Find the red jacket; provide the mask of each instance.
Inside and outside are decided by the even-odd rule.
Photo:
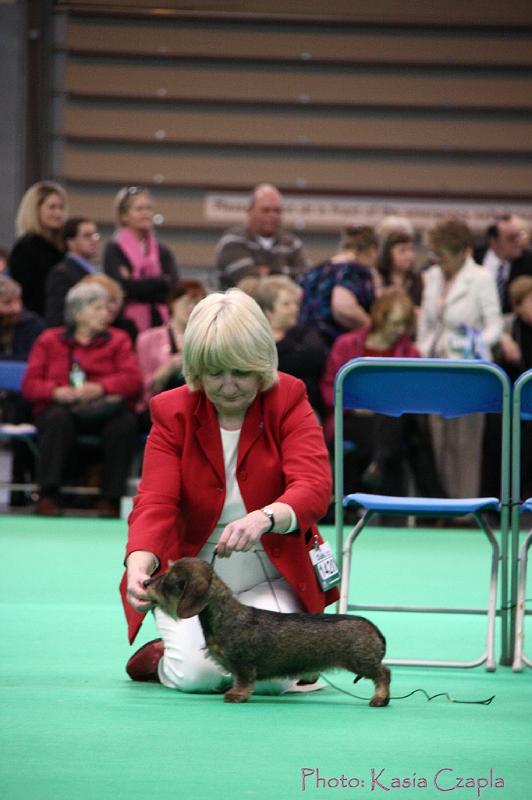
[[[326,409],[326,417],[324,426],[327,442],[332,441],[334,430],[334,384],[335,378],[340,368],[351,359],[362,357],[366,355],[365,343],[371,329],[369,325],[358,330],[343,334],[336,339],[327,360],[325,371],[320,384],[322,394]],[[391,357],[406,358],[420,357],[419,351],[407,336],[403,334],[392,348]]]
[[[115,328],[108,328],[106,332],[87,345],[82,345],[73,338],[66,327],[56,327],[44,331],[37,339],[30,353],[22,388],[23,395],[34,404],[34,412],[39,413],[51,403],[54,388],[68,384],[72,361],[76,360],[86,374],[88,380],[100,383],[104,387],[105,394],[118,395],[130,401],[131,407],[142,386],[142,378],[135,353],[132,348],[131,341],[127,334]]]
[[[304,384],[300,380],[281,373],[279,383],[264,393],[259,393],[246,413],[240,437],[236,476],[246,508],[251,511],[276,501],[285,502],[293,508],[300,526],[293,534],[264,534],[262,543],[267,555],[294,589],[305,608],[312,613],[321,612],[324,606],[337,600],[336,589],[324,594],[320,588],[308,555],[318,533],[315,523],[327,512],[332,486],[328,456],[321,429],[306,397]],[[214,529],[223,508],[226,490],[222,443],[215,409],[202,391],[192,392],[185,386],[158,395],[152,399],[150,406],[153,423],[145,451],[142,478],[129,522],[129,536],[126,555],[136,550],[146,550],[158,556],[162,571],[167,568],[169,559],[197,555]],[[123,578],[121,592],[129,628],[129,639],[133,641],[144,617],[129,606],[125,596],[126,582]]]

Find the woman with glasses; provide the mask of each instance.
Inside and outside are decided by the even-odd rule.
[[[118,228],[113,241],[107,244],[104,254],[104,271],[112,278],[120,283],[125,293],[126,302],[124,309],[124,315],[134,321],[139,332],[168,322],[167,298],[169,289],[179,278],[178,269],[172,252],[168,247],[157,241],[153,231],[153,197],[147,188],[132,186],[121,189],[116,196],[114,206]]]

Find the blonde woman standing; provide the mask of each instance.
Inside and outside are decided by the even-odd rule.
[[[125,297],[124,315],[134,322],[139,333],[151,327],[160,325],[168,321],[167,299],[170,288],[179,278],[178,269],[173,254],[169,248],[157,241],[154,232],[154,202],[151,194],[145,187],[131,186],[120,190],[115,199],[115,211],[118,228],[113,241],[107,244],[103,260],[104,271],[112,278],[120,283],[124,291]]]
[[[21,285],[23,303],[27,309],[43,316],[45,311],[45,283],[51,269],[64,258],[65,249],[62,234],[62,229],[67,215],[67,198],[65,190],[58,184],[48,181],[35,183],[26,191],[18,208],[16,220],[17,239],[9,256],[9,274]]]

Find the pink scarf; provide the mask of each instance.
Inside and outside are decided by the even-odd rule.
[[[117,234],[115,240],[126,256],[132,268],[131,280],[140,280],[145,278],[160,277],[162,273],[157,242],[151,231],[145,240],[146,249],[136,235],[129,228],[123,227]],[[139,333],[152,326],[151,313],[151,304],[145,302],[127,301],[124,308],[124,314],[135,322]],[[155,304],[163,322],[167,322],[169,317],[168,307],[164,304]]]

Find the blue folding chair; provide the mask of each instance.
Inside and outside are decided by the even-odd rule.
[[[498,542],[483,515],[487,511],[501,511],[502,557],[501,601],[502,663],[510,663],[508,635],[507,582],[509,503],[510,383],[504,371],[492,363],[465,360],[379,358],[361,358],[350,361],[341,368],[336,377],[335,388],[335,514],[337,553],[342,553],[340,613],[356,609],[448,613],[487,614],[487,638],[485,651],[478,659],[471,661],[408,659],[392,659],[389,663],[423,666],[472,667],[485,663],[488,670],[495,670],[495,627],[497,612],[498,571],[500,555]],[[453,499],[397,497],[359,493],[344,495],[343,464],[343,415],[345,409],[361,409],[396,417],[406,413],[432,413],[451,418],[482,412],[502,413],[501,452],[502,456],[500,497]],[[491,549],[490,581],[487,608],[446,608],[422,606],[372,605],[349,604],[351,559],[354,542],[367,524],[376,514],[388,516],[449,517],[471,514],[488,539]],[[355,507],[363,514],[343,543],[344,511],[348,507]]]
[[[521,488],[521,421],[532,421],[532,370],[528,370],[519,377],[514,385],[512,409],[512,458],[511,481],[512,504],[511,535],[511,554],[510,558],[511,570],[511,600],[510,605],[515,611],[512,628],[514,646],[513,671],[522,671],[524,665],[532,666],[532,661],[524,652],[525,622],[526,615],[532,613],[526,609],[526,588],[528,551],[532,543],[532,529],[528,533],[519,550],[520,523],[522,512],[532,512],[532,497],[520,503]]]
[[[33,457],[37,458],[37,446],[36,442],[37,430],[33,424],[25,424],[15,425],[7,423],[0,423],[0,442],[8,442],[18,440],[24,442],[31,452]],[[0,392],[20,392],[23,378],[27,365],[25,361],[6,361],[0,360]],[[36,487],[32,484],[16,483],[9,481],[2,481],[0,485],[5,488],[9,488],[13,490],[30,490]]]

